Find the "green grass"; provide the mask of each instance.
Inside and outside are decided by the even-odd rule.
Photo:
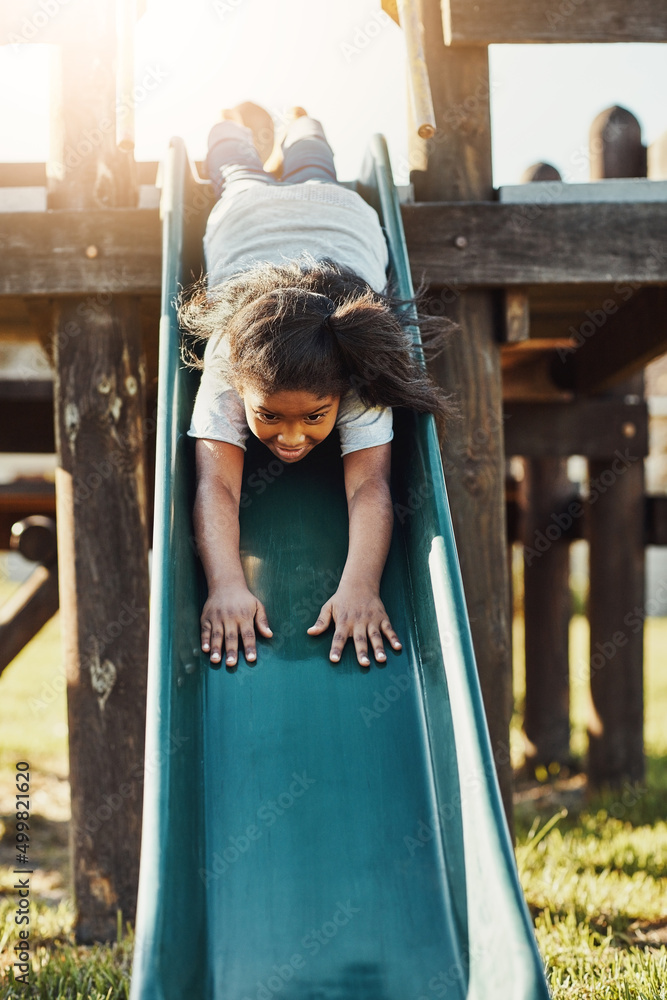
[[[583,787],[573,794],[564,782],[545,783],[543,795],[518,803],[515,810],[516,854],[522,885],[534,920],[538,946],[546,964],[548,980],[555,1000],[667,1000],[667,739],[667,619],[647,619],[645,636],[645,737],[647,756],[647,778],[643,786],[626,785],[620,792],[599,794],[587,801]],[[575,757],[585,755],[588,703],[588,622],[581,616],[573,617],[570,632],[572,750]],[[517,617],[514,630],[516,712],[511,726],[513,763],[520,764],[523,751],[520,710],[523,702],[523,622]]]
[[[68,998],[75,1000],[128,1000],[133,942],[131,933],[112,945],[88,947],[74,945],[71,930],[74,915],[70,901],[65,901],[56,908],[50,907],[43,902],[33,905],[31,915],[31,929],[33,936],[33,975],[30,983],[17,982],[11,969],[0,984],[0,994],[5,1000],[28,997],[49,1000]],[[6,938],[14,940],[13,903],[0,906],[0,944],[4,949]]]
[[[648,771],[647,784],[587,800],[581,782],[572,786],[556,780],[532,789],[536,794],[516,802],[517,863],[554,1000],[667,1000],[667,864],[667,668],[667,619],[648,619],[646,633],[646,736]],[[5,795],[1,814],[8,828],[4,841],[0,836],[0,998],[36,997],[46,1000],[119,1000],[128,996],[133,934],[128,926],[116,944],[92,948],[76,947],[72,935],[74,912],[67,888],[68,870],[65,812],[62,793],[67,772],[66,706],[60,654],[58,621],[54,618],[2,676],[0,710],[0,789],[12,787],[16,759],[28,759],[42,799],[36,797],[33,833],[41,869],[35,876],[31,923],[34,963],[33,981],[27,986],[16,984],[7,968],[16,933],[10,839],[14,839]],[[571,630],[573,753],[584,755],[587,706],[586,620],[576,615]],[[515,626],[515,691],[517,710],[512,725],[512,753],[516,764],[521,759],[522,624],[519,618]]]

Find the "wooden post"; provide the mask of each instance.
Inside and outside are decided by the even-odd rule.
[[[488,291],[460,291],[448,313],[461,327],[444,354],[432,366],[433,374],[446,390],[457,395],[463,420],[451,423],[441,444],[456,536],[492,748],[508,820],[512,820],[512,779],[509,749],[509,724],[512,707],[512,684],[509,593],[505,515],[501,382],[498,345],[495,338],[493,299]],[[451,50],[444,46],[440,5],[436,0],[422,0],[425,52],[437,123],[436,135],[428,141],[411,135],[411,176],[417,201],[463,201],[492,199],[492,182],[488,52],[484,46]]]
[[[525,650],[525,707],[523,728],[527,741],[526,758],[532,769],[539,765],[559,769],[570,763],[569,688],[569,624],[571,609],[569,581],[569,544],[558,521],[565,513],[572,491],[567,472],[567,459],[555,457],[525,460],[521,493],[523,512]]]
[[[620,786],[624,780],[640,781],[644,774],[643,732],[643,670],[644,548],[643,523],[644,471],[641,454],[633,454],[633,429],[628,426],[628,449],[623,462],[614,456],[589,461],[590,494],[589,498],[590,586],[590,628],[591,716],[589,724],[589,781],[594,786]],[[614,107],[596,117],[590,134],[591,174],[592,178],[646,175],[646,162],[639,123],[628,111]],[[643,395],[643,374],[638,374],[626,384],[608,391],[607,396]],[[632,338],[633,330],[629,327],[627,335]],[[604,328],[596,336],[604,336]]]
[[[54,309],[55,417],[58,464],[56,478],[61,617],[68,695],[72,819],[71,832],[77,940],[84,943],[115,939],[119,909],[124,921],[135,917],[141,823],[148,616],[148,577],[143,428],[144,410],[143,363],[138,301],[124,294],[120,276],[117,294],[99,293],[85,299],[59,298]],[[116,147],[114,52],[114,3],[94,4],[96,21],[85,43],[63,45],[60,72],[60,100],[55,102],[52,157],[49,166],[49,207],[87,209],[131,204],[134,194]],[[101,252],[94,243],[80,248],[82,258],[96,260]]]
[[[525,659],[525,706],[523,728],[526,739],[526,760],[531,769],[541,764],[555,774],[570,763],[569,686],[569,624],[571,609],[569,577],[569,545],[556,519],[571,497],[571,488],[567,473],[567,459],[558,457],[525,459],[521,492],[523,512]],[[521,178],[524,183],[562,180],[560,174],[552,165],[540,162],[527,169]]]

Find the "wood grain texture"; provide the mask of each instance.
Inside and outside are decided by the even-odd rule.
[[[82,211],[57,210],[40,213],[0,213],[0,294],[37,296],[88,295],[94,298],[88,308],[96,308],[95,296],[126,293],[159,293],[161,276],[161,237],[158,211],[150,209],[117,208]],[[90,247],[95,247],[95,257],[87,256]]]
[[[447,297],[446,312],[460,328],[431,370],[436,379],[459,402],[461,419],[451,423],[440,441],[477,662],[494,758],[508,821],[512,825],[512,779],[509,752],[509,723],[512,705],[510,619],[504,493],[504,467],[500,365],[495,324],[495,304],[490,293],[471,290]],[[477,201],[493,197],[490,129],[488,53],[484,49],[448,50],[443,43],[440,7],[437,0],[423,0],[421,7],[426,54],[437,125],[436,135],[428,141],[413,137],[410,150],[411,176],[417,201]],[[425,224],[430,206],[414,205]],[[412,269],[419,283],[425,257]],[[439,246],[437,237],[430,249]]]
[[[636,457],[644,457],[648,452],[648,410],[645,402],[627,403],[622,399],[582,399],[575,402],[554,402],[542,403],[508,402],[504,408],[505,449],[507,454],[534,458],[579,455],[608,459],[618,452]]]
[[[82,941],[113,939],[117,907],[123,910],[124,919],[133,919],[136,895],[141,818],[148,620],[147,542],[144,467],[142,362],[136,299],[116,298],[75,339],[66,333],[77,303],[64,301],[56,308],[56,410],[59,465],[56,474],[62,630],[67,674],[72,808],[73,874],[78,911],[77,938]]]
[[[554,284],[629,283],[667,283],[667,204],[585,203],[573,204],[545,204],[453,203],[403,205],[402,211],[414,279],[418,282],[423,276],[432,284],[453,284],[464,288]]]
[[[541,42],[563,43],[620,42],[659,42],[667,40],[667,8],[661,3],[656,3],[651,0],[607,0],[603,3],[593,4],[584,0],[508,0],[502,4],[488,0],[443,0],[443,20],[446,43],[456,45]]]

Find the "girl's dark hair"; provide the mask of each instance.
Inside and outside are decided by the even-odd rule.
[[[446,416],[455,411],[451,402],[428,376],[423,361],[423,352],[415,347],[410,326],[414,321],[415,305],[375,291],[357,275],[329,260],[304,259],[279,265],[261,263],[209,290],[203,279],[178,297],[180,326],[199,341],[225,337],[229,351],[215,353],[215,370],[239,391],[246,385],[267,394],[285,390],[306,390],[318,396],[338,395],[353,388],[366,406],[405,407]],[[448,320],[418,317],[428,356],[440,351]],[[182,359],[191,367],[204,368],[201,358],[184,341]]]

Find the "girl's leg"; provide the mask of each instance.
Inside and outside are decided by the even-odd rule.
[[[235,121],[224,120],[215,124],[209,133],[207,160],[208,173],[217,199],[230,190],[239,191],[255,184],[275,184],[277,180],[264,171],[256,146],[251,129]]]
[[[283,158],[282,181],[291,184],[313,180],[332,183],[337,181],[333,152],[327,141],[321,123],[313,118],[303,114],[288,124],[286,134],[282,144]]]

